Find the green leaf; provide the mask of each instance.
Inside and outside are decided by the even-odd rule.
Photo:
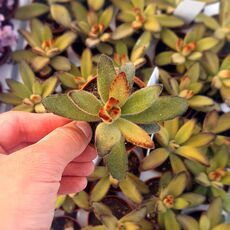
[[[197,148],[192,147],[188,146],[181,146],[183,147],[179,147],[175,152],[181,156],[182,156],[188,159],[195,161],[197,161],[203,164],[208,166],[209,164],[209,162],[206,156]]]
[[[134,29],[132,27],[131,23],[126,23],[122,24],[116,28],[116,29],[112,34],[112,39],[117,40],[127,37],[134,33]]]
[[[166,213],[164,215],[164,220],[165,230],[179,230],[181,229],[179,224],[178,223],[176,219],[176,217],[173,211],[168,209]]]
[[[123,117],[133,122],[141,124],[150,124],[154,122],[159,121],[168,120],[180,115],[182,115],[187,109],[187,102],[186,100],[179,97],[170,97],[166,96],[162,97],[159,97],[153,104],[150,108],[139,114],[127,116]]]
[[[123,106],[122,109],[122,115],[131,115],[138,114],[144,111],[150,107],[158,97],[160,94],[162,90],[162,87],[159,85],[153,85],[155,86],[146,87],[139,90],[138,90],[131,95]]]
[[[96,11],[100,10],[103,6],[105,1],[106,0],[96,0],[98,1],[92,0],[87,0],[88,4],[90,7],[91,8]]]
[[[30,90],[23,84],[12,79],[6,79],[6,82],[7,84],[10,88],[14,95],[18,97],[23,99],[25,98],[29,98],[32,93],[31,90]]]
[[[134,175],[134,174],[128,172],[127,174],[127,178],[128,177],[132,180],[136,187],[140,192],[144,194],[148,194],[150,191],[148,186],[145,182],[140,179],[139,178],[139,177]]]
[[[154,134],[160,131],[160,126],[156,123],[152,123],[154,124],[143,124],[139,126],[144,129],[148,134]]]
[[[50,58],[42,56],[37,56],[33,58],[31,62],[31,65],[34,71],[36,72],[41,71],[44,67],[48,65],[50,61]]]
[[[98,116],[98,113],[101,107],[103,106],[100,100],[97,99],[93,94],[83,90],[73,90],[69,92],[68,95],[78,108],[85,113],[95,116]]]
[[[220,67],[221,70],[226,70],[224,69],[229,70],[230,68],[230,54],[226,56],[221,65],[221,69]]]
[[[58,71],[69,71],[71,68],[71,64],[68,58],[67,58],[63,56],[57,56],[52,58],[50,63],[55,70]]]
[[[77,20],[78,22],[83,21],[87,21],[87,12],[88,14],[87,10],[80,2],[76,1],[71,1],[71,9],[73,13],[73,14]]]
[[[51,4],[50,9],[51,15],[54,20],[55,21],[59,24],[64,26],[65,27],[70,27],[71,23],[72,19],[71,21],[71,16],[68,10],[63,5],[57,4]]]
[[[74,197],[72,198],[75,204],[79,207],[83,209],[88,210],[90,209],[89,204],[89,195],[84,191],[79,192],[78,194],[74,195]]]
[[[13,61],[14,61],[18,63],[22,61],[31,62],[31,60],[37,55],[35,54],[30,50],[16,50],[18,51],[14,51],[11,56],[12,56]]]
[[[124,72],[126,74],[126,78],[127,78],[129,84],[129,88],[131,89],[133,85],[133,79],[135,75],[135,65],[134,67],[133,63],[129,62],[130,63],[127,63],[121,66],[120,68],[120,72]]]
[[[97,202],[103,199],[106,195],[109,190],[110,186],[110,181],[109,176],[107,176],[99,180],[92,190],[91,189],[90,197],[90,201],[93,202]]]
[[[176,209],[180,210],[183,209],[187,208],[189,206],[189,202],[186,200],[180,197],[178,199],[177,197],[174,201],[174,205],[173,208]]]
[[[166,188],[164,189],[162,194],[163,196],[164,197],[168,195],[173,195],[175,198],[181,195],[185,189],[187,185],[187,177],[185,173],[183,172],[178,174],[177,174],[170,182]]]
[[[16,106],[11,110],[14,111],[20,111],[29,112],[33,112],[34,110],[34,106],[32,105],[20,104]]]
[[[79,87],[75,79],[75,76],[69,73],[65,72],[60,72],[58,73],[57,74],[57,75],[61,82],[64,86],[69,88],[72,89],[78,89]]]
[[[161,30],[161,26],[158,20],[155,16],[149,18],[145,21],[144,25],[144,29],[147,31],[154,32],[160,32]]]
[[[24,29],[19,29],[19,33],[21,34],[31,47],[39,47],[40,45],[40,43],[36,38],[34,39],[33,35],[29,32]]]
[[[177,219],[181,226],[184,230],[200,230],[199,227],[199,226],[196,220],[190,216],[183,215],[179,215],[178,214]]]
[[[98,154],[103,157],[104,156],[110,152],[115,144],[119,142],[121,138],[121,133],[119,129],[113,124],[109,124],[101,123],[96,127],[95,138],[96,146]]]
[[[193,193],[185,193],[181,195],[180,198],[182,198],[186,200],[187,201],[188,201],[190,209],[191,207],[195,207],[201,204],[205,201],[206,197],[199,194]]]
[[[12,93],[0,93],[0,101],[4,103],[14,105],[18,105],[22,103],[22,99],[18,97]]]
[[[176,50],[176,46],[177,42],[179,39],[177,35],[171,30],[167,29],[164,29],[161,33],[161,38],[164,43],[171,48],[171,49]]]
[[[206,29],[204,25],[202,24],[196,24],[196,25],[192,27],[192,28],[186,35],[184,39],[184,42],[187,44],[191,42],[198,41],[204,37]]]
[[[202,64],[205,69],[208,73],[208,74],[212,75],[216,75],[218,73],[219,69],[219,59],[217,55],[218,54],[216,54],[212,52],[209,51],[204,53],[202,58],[201,61]]]
[[[180,128],[177,132],[176,137],[175,135],[175,139],[176,143],[180,145],[185,143],[192,135],[194,131],[196,124],[196,120],[194,119],[190,119],[192,120],[189,120],[182,126]]]
[[[71,101],[67,95],[51,95],[53,96],[46,97],[42,102],[45,107],[49,112],[53,112],[53,113],[73,120],[82,121],[94,122],[99,120],[98,116],[95,116],[85,113],[76,106],[73,101]]]
[[[139,221],[140,221],[146,216],[147,212],[146,207],[144,207],[134,210],[121,218],[120,221],[120,222],[124,223],[126,222],[139,223]]]
[[[227,224],[223,223],[225,224],[221,224],[213,228],[212,230],[229,230],[230,228],[230,224],[226,223]]]
[[[99,18],[99,23],[103,24],[104,26],[104,30],[108,28],[107,27],[110,25],[113,15],[113,7],[109,7],[103,11]]]
[[[201,216],[199,222],[199,226],[201,230],[209,230],[211,226],[210,225],[210,221],[205,213],[201,214]]]
[[[215,135],[212,133],[199,133],[197,134],[192,136],[185,144],[186,145],[194,147],[201,147],[205,146],[209,144],[215,139]]]
[[[157,55],[155,59],[156,64],[160,66],[162,66],[167,65],[172,63],[172,55],[176,53],[172,51],[166,51],[158,54]]]
[[[208,209],[207,212],[207,216],[210,221],[210,225],[212,229],[214,227],[216,226],[222,222],[222,213],[223,209],[222,202],[221,198],[217,197],[219,198],[214,199],[211,204],[210,204]]]
[[[111,151],[105,158],[106,164],[110,173],[112,176],[114,178],[120,181],[124,179],[128,170],[128,156],[126,152],[125,143],[122,137],[119,142],[116,143],[113,147]]]
[[[64,202],[66,198],[66,195],[59,195],[56,200],[55,207],[55,209],[57,209],[61,207]]]
[[[58,48],[60,52],[64,51],[67,48],[74,42],[77,36],[76,33],[74,33],[70,31],[69,31],[67,32],[66,32],[62,35],[58,37],[55,41],[54,46]]]
[[[200,22],[204,23],[205,26],[213,30],[215,30],[219,28],[220,26],[217,20],[213,17],[206,15],[202,13],[198,15],[195,19],[196,22]]]
[[[32,86],[35,79],[35,76],[33,72],[29,66],[26,62],[21,62],[19,66],[19,70],[21,75],[21,77],[24,83],[27,87],[27,88],[32,90]]]
[[[179,27],[184,25],[184,21],[181,19],[175,16],[171,15],[160,14],[156,16],[157,20],[160,24],[161,26],[170,28]]]
[[[31,4],[20,7],[17,10],[14,17],[17,19],[23,20],[27,20],[32,18],[37,17],[46,13],[49,11],[49,7],[47,5],[39,3],[31,3]]]
[[[103,102],[106,103],[109,98],[109,91],[112,81],[115,79],[117,74],[116,73],[113,63],[112,59],[105,55],[101,55],[98,65],[98,76],[97,81],[98,91]]]
[[[132,143],[135,145],[145,148],[151,148],[155,145],[154,144],[150,137],[142,128],[135,124],[134,123],[122,118],[121,118],[116,121],[116,124],[127,141]]]
[[[203,51],[209,50],[218,44],[219,40],[213,37],[207,37],[205,38],[204,38],[198,41],[197,44],[197,48],[196,48],[197,50],[202,52]]]
[[[141,169],[144,170],[148,170],[153,169],[157,167],[163,163],[165,162],[169,155],[169,151],[167,149],[163,148],[159,148],[150,152],[150,154],[143,159],[141,163]]]
[[[92,62],[92,55],[90,49],[88,49],[86,48],[83,52],[81,58],[81,64],[80,62],[81,68],[81,75],[86,81],[90,75],[91,77],[92,71],[92,67],[93,69]]]
[[[119,105],[121,108],[126,101],[129,95],[129,88],[128,81],[124,72],[120,72],[117,77],[112,81],[109,91],[109,98],[114,98],[118,100],[119,101]]]
[[[197,110],[205,111],[205,109],[208,109],[209,111],[209,107],[211,110],[213,105],[214,107],[214,101],[210,98],[206,96],[198,95],[196,95],[191,98],[190,98],[188,102],[189,102],[189,106],[196,109]]]
[[[42,83],[42,92],[41,96],[44,98],[52,94],[54,91],[57,85],[57,78],[53,76],[54,77],[50,77]]]

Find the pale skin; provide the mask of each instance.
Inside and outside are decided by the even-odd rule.
[[[72,122],[68,119],[62,118],[52,114],[36,114],[21,112],[9,112],[0,114],[0,182],[1,186],[0,199],[0,229],[11,230],[46,230],[50,228],[54,213],[55,202],[58,194],[76,193],[84,189],[87,185],[87,181],[86,177],[92,173],[94,169],[93,160],[96,156],[96,152],[94,148],[89,145],[92,135],[90,125],[84,122]]]

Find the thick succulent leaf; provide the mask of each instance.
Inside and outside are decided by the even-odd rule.
[[[130,36],[133,32],[134,34],[134,29],[132,27],[131,23],[126,23],[122,24],[116,28],[117,29],[113,32],[112,37],[112,39],[117,40]]]
[[[156,56],[155,61],[157,65],[162,66],[167,65],[171,63],[172,63],[172,55],[176,53],[172,51],[166,51],[161,53],[160,53]]]
[[[156,136],[155,136],[158,143],[163,147],[168,147],[169,143],[169,135],[167,129],[165,127],[161,126],[160,129],[160,130],[157,134],[156,132]]]
[[[124,195],[134,202],[138,204],[140,204],[142,201],[142,196],[140,192],[135,185],[132,180],[128,177],[127,176],[124,180],[120,181],[119,186]]]
[[[53,76],[54,77],[50,77],[42,83],[42,92],[41,96],[44,98],[52,94],[54,91],[57,85],[57,78]]]
[[[148,194],[150,190],[149,189],[148,185],[138,177],[131,173],[127,173],[127,177],[129,177],[133,182],[136,186],[139,191],[144,194]]]
[[[86,113],[81,110],[75,105],[73,101],[71,101],[69,97],[66,95],[51,95],[53,96],[46,97],[42,102],[45,107],[49,112],[53,112],[53,113],[73,120],[84,121],[93,122],[101,120],[97,117],[99,116],[94,116]]]
[[[187,109],[187,102],[186,100],[179,97],[173,97],[163,96],[165,97],[161,97],[157,98],[151,107],[143,112],[139,114],[127,116],[123,117],[133,122],[141,124],[150,124],[157,121],[161,121],[171,119],[175,117],[183,114]]]
[[[178,199],[177,197],[174,201],[174,205],[173,208],[179,210],[185,209],[185,208],[189,207],[189,202],[186,200],[180,197]]]
[[[145,31],[138,39],[136,43],[135,44],[135,45],[132,50],[133,53],[134,51],[134,50],[140,47],[143,47],[148,48],[150,44],[151,40],[152,37],[151,32]],[[131,55],[132,57],[132,54]]]
[[[201,216],[199,222],[199,226],[201,230],[209,230],[210,228],[210,221],[207,216],[206,213],[205,213],[201,214]]]
[[[194,147],[201,147],[205,146],[209,144],[215,139],[215,135],[212,133],[199,133],[195,135],[190,138],[185,144],[186,145]]]
[[[117,77],[112,81],[109,91],[109,98],[114,98],[118,100],[119,101],[119,105],[121,108],[126,101],[129,95],[129,85],[128,81],[124,72],[120,72]]]
[[[182,172],[186,172],[187,170],[185,164],[184,166],[184,162],[183,159],[178,156],[175,154],[170,154],[169,157],[172,170],[174,174],[177,174]]]
[[[144,28],[146,31],[155,32],[160,32],[161,30],[161,26],[157,18],[154,16],[155,17],[148,18],[144,24]]]
[[[175,136],[179,128],[179,118],[177,117],[175,118],[164,122],[164,126],[166,129],[168,133],[169,137],[169,139],[175,139]]]
[[[50,60],[50,58],[42,56],[37,56],[33,58],[31,62],[31,66],[35,72],[41,71],[41,70],[49,64]]]
[[[226,56],[221,65],[220,70],[229,70],[230,68],[230,54]]]
[[[120,221],[121,223],[130,222],[135,223],[139,223],[139,221],[140,221],[146,216],[147,212],[146,207],[142,207],[142,208],[134,210],[121,218]]]
[[[73,90],[68,93],[68,95],[78,108],[85,113],[95,116],[98,116],[98,113],[101,107],[103,106],[100,100],[97,99],[93,94],[83,90]]]
[[[222,222],[222,208],[223,210],[222,202],[221,198],[215,198],[217,199],[213,200],[209,207],[207,211],[207,216],[210,221],[211,226],[212,228],[216,226]]]
[[[6,82],[10,89],[13,93],[16,96],[23,99],[25,98],[29,98],[32,93],[31,90],[30,90],[23,84],[12,79],[6,79]]]
[[[67,196],[62,206],[63,210],[67,213],[72,213],[75,208],[75,205],[71,197]]]
[[[65,6],[58,4],[51,4],[50,9],[51,15],[54,20],[59,24],[65,27],[70,27],[71,23],[72,19],[71,21],[71,16],[69,12],[66,8]]]
[[[18,111],[29,112],[33,112],[34,110],[34,106],[32,105],[20,104],[12,108],[12,111]]]
[[[116,77],[116,72],[113,63],[112,59],[105,55],[101,55],[98,65],[98,74],[97,83],[98,91],[103,102],[105,103],[108,101],[109,97],[109,90],[112,82]]]
[[[22,103],[22,98],[19,97],[12,93],[0,93],[0,101],[4,103],[14,105],[18,105]]]
[[[201,204],[205,201],[205,196],[195,193],[185,193],[181,195],[180,198],[182,198],[189,202],[189,207],[193,207],[197,206]]]
[[[120,71],[120,72],[124,72],[126,74],[126,78],[127,78],[129,84],[129,88],[131,89],[133,85],[133,79],[135,75],[135,67],[133,63],[129,62],[130,63],[127,63],[121,66]]]
[[[35,79],[35,76],[33,72],[29,66],[26,62],[21,62],[19,66],[19,70],[20,70],[21,77],[24,83],[27,87],[28,89],[32,89],[32,86]]]
[[[88,178],[90,181],[94,181],[105,177],[109,175],[107,168],[104,166],[96,166],[94,172],[89,175]]]
[[[56,200],[55,207],[55,209],[57,209],[61,207],[64,202],[66,198],[66,195],[59,195]]]
[[[101,203],[95,202],[92,205],[94,212],[96,216],[103,224],[106,228],[107,229],[116,230],[117,225],[117,221],[118,221],[116,217],[114,217],[111,211],[108,207]]]
[[[138,146],[145,148],[151,148],[155,145],[154,144],[149,135],[139,126],[135,124],[134,123],[122,118],[120,118],[120,119],[116,121],[116,124],[127,141],[132,143]]]
[[[37,54],[35,54],[30,50],[16,50],[18,51],[14,51],[11,56],[13,60],[14,61],[18,63],[22,62],[20,61],[25,61],[29,63],[36,55]]]
[[[221,224],[213,228],[212,230],[229,230],[230,228],[230,224],[228,223],[225,223]]]
[[[128,1],[118,0],[112,0],[113,4],[117,7],[123,11],[128,11],[133,9],[133,5]]]
[[[100,15],[99,19],[99,23],[102,23],[104,25],[104,29],[105,29],[110,25],[113,15],[113,7],[108,7],[108,8],[104,10],[102,14]]]
[[[195,161],[197,161],[205,165],[209,165],[209,162],[207,158],[202,151],[197,148],[196,148],[189,146],[181,146],[183,147],[179,147],[175,152],[181,156],[182,156],[188,159]]]
[[[196,48],[197,50],[202,52],[203,51],[209,50],[218,44],[219,40],[213,37],[207,37],[202,39],[197,42],[197,46]]]
[[[92,73],[92,67],[93,69],[92,62],[92,54],[90,50],[91,49],[85,49],[82,54],[81,59],[81,64],[80,62],[81,68],[81,75],[86,81],[88,78]]]
[[[205,172],[206,168],[206,167],[199,163],[194,161],[186,160],[185,159],[185,164],[186,166],[192,174],[197,175],[203,172]]]
[[[157,20],[160,24],[161,26],[170,28],[179,27],[183,25],[184,25],[184,21],[181,19],[175,16],[171,15],[160,14],[156,16]]]
[[[230,3],[229,1],[225,1],[223,0],[221,1],[220,2],[220,10],[219,19],[221,26],[224,26],[229,25],[230,17],[229,10],[230,12]]]
[[[95,137],[96,146],[98,154],[103,157],[104,156],[110,152],[115,144],[119,142],[121,138],[121,133],[119,129],[113,124],[109,124],[101,123],[97,126],[96,130]]]
[[[202,58],[201,61],[201,62],[203,66],[207,72],[208,74],[213,75],[217,74],[219,70],[219,59],[217,55],[217,54],[214,53],[210,51],[204,53]]]
[[[164,43],[171,48],[171,49],[176,50],[176,45],[179,38],[177,36],[173,31],[168,29],[164,29],[161,33],[161,38]]]
[[[91,8],[96,11],[100,10],[103,6],[105,1],[106,0],[96,0],[98,1],[92,0],[87,0],[88,4],[90,7]]]
[[[164,215],[164,220],[165,230],[179,230],[181,229],[179,224],[176,219],[176,216],[172,210],[168,209],[166,213]]]
[[[77,20],[78,22],[83,21],[87,21],[87,12],[88,14],[87,10],[80,2],[76,1],[71,1],[71,9],[73,14]]]
[[[39,48],[44,40],[43,37],[43,33],[44,27],[43,23],[39,20],[35,18],[36,19],[32,19],[30,22],[30,26],[33,39],[37,41],[35,42],[39,44]]]
[[[39,47],[40,43],[35,37],[35,40],[33,36],[32,33],[29,32],[24,29],[19,29],[19,32],[25,39],[31,47]]]
[[[179,215],[178,217],[177,215],[177,219],[181,226],[184,230],[200,230],[199,227],[199,226],[196,220],[190,216],[184,215]]]
[[[195,128],[196,122],[196,120],[194,119],[190,119],[192,120],[188,120],[182,127],[181,126],[177,133],[175,137],[175,139],[176,143],[180,145],[185,143],[192,135]]]
[[[57,73],[57,75],[59,79],[64,86],[69,88],[72,89],[78,89],[79,87],[75,79],[75,76],[69,73],[65,72],[59,72],[61,73]]]
[[[167,149],[163,148],[160,148],[153,150],[150,154],[143,159],[141,163],[141,169],[144,170],[148,170],[153,169],[157,167],[163,163],[165,162],[169,155],[169,151]]]
[[[112,176],[114,178],[120,181],[124,179],[128,170],[128,157],[125,146],[125,143],[122,137],[119,142],[116,143],[113,147],[111,151],[105,158],[106,164],[110,173]]]
[[[58,37],[55,41],[54,46],[58,48],[60,52],[64,51],[67,48],[74,42],[77,36],[76,33],[74,33],[70,31],[69,31],[67,32],[66,32],[62,35]]]
[[[52,58],[50,63],[53,68],[57,71],[69,71],[71,68],[71,64],[68,58],[67,58],[63,56],[57,56]]]
[[[160,94],[162,90],[162,87],[159,85],[153,85],[155,86],[151,86],[140,89],[133,93],[128,99],[122,108],[122,115],[129,115],[138,114],[144,111],[150,107],[158,97]]]
[[[84,191],[82,191],[80,192],[72,197],[72,198],[74,202],[77,206],[86,210],[89,210],[90,209],[89,204],[89,195]]]
[[[187,185],[187,177],[185,173],[183,172],[178,174],[177,174],[170,182],[167,187],[163,190],[162,196],[164,197],[168,195],[174,195],[172,196],[177,197],[181,195],[185,189]]]
[[[198,41],[204,37],[206,29],[204,25],[202,24],[197,24],[193,26],[192,30],[189,31],[186,35],[184,39],[184,42],[187,44],[191,42]]]
[[[50,7],[44,4],[38,3],[31,3],[31,4],[23,6],[17,9],[16,13],[15,14],[15,18],[18,19],[23,20],[27,20],[44,14],[48,12]]]
[[[99,180],[92,190],[91,189],[90,197],[90,201],[93,202],[97,202],[103,199],[106,195],[110,187],[110,181],[109,176],[107,176]]]
[[[197,110],[201,110],[201,111],[207,108],[212,108],[213,105],[214,107],[214,101],[210,98],[206,96],[198,95],[197,95],[193,96],[193,97],[189,99],[189,106],[193,108],[196,108]]]
[[[42,91],[42,85],[38,79],[36,79],[33,83],[32,90],[32,94],[39,95],[41,95]]]
[[[230,106],[230,100],[229,87],[222,86],[221,90],[220,91],[222,97],[225,103],[229,106]]]
[[[198,22],[204,23],[205,26],[213,30],[215,30],[219,28],[220,26],[218,22],[215,18],[202,13],[200,14],[196,17],[195,21]]]

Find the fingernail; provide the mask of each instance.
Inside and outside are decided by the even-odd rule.
[[[92,135],[92,131],[90,125],[88,123],[79,121],[80,122],[76,122],[75,125],[83,131],[86,136],[87,137],[91,139]]]

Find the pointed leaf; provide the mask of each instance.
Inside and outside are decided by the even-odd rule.
[[[0,101],[4,103],[14,105],[18,105],[22,103],[22,98],[17,97],[17,96],[12,93],[0,93]]]
[[[70,27],[71,23],[72,19],[71,21],[71,16],[68,10],[63,5],[57,4],[51,4],[50,9],[51,15],[54,20],[59,24],[64,26],[65,27]]]
[[[82,54],[81,59],[81,64],[80,62],[81,68],[81,74],[84,79],[87,80],[88,78],[92,73],[92,55],[90,49],[85,49]]]
[[[98,76],[97,81],[98,91],[103,102],[106,103],[109,98],[109,91],[112,81],[115,79],[117,74],[116,73],[113,63],[112,59],[105,55],[101,55],[98,65]]]
[[[122,108],[122,115],[129,115],[138,114],[144,111],[149,108],[158,97],[160,94],[162,90],[162,87],[159,85],[153,85],[155,86],[146,87],[136,91],[130,96]]]
[[[181,195],[180,198],[182,198],[186,200],[187,201],[188,201],[190,209],[192,207],[195,207],[201,204],[205,201],[205,196],[199,195],[201,194],[191,193],[185,193]]]
[[[105,160],[110,173],[112,176],[114,178],[120,181],[124,179],[128,170],[128,156],[126,152],[125,144],[123,138],[121,138],[121,140],[114,145],[110,153],[106,156]]]
[[[103,157],[104,156],[110,152],[115,144],[119,142],[121,138],[121,133],[119,129],[113,124],[110,124],[100,123],[97,127],[96,129],[95,136],[96,147],[99,155]]]
[[[94,116],[86,113],[81,110],[75,105],[73,101],[71,101],[67,95],[51,95],[53,96],[46,97],[42,102],[45,107],[49,112],[53,112],[53,113],[73,120],[84,121],[93,122],[101,120],[97,117],[99,116]]]
[[[186,145],[194,147],[202,147],[207,145],[212,142],[215,138],[215,135],[211,133],[199,133],[197,134],[192,136],[185,144]]]
[[[61,207],[64,202],[66,198],[66,195],[59,195],[56,200],[55,207],[55,209],[57,209]]]
[[[63,56],[57,56],[52,58],[50,63],[55,70],[58,71],[69,71],[71,68],[71,64],[68,58],[67,58]]]
[[[179,27],[185,24],[183,20],[175,16],[171,15],[170,15],[161,14],[156,16],[157,20],[160,24],[161,26],[170,28]]]
[[[97,99],[93,94],[83,90],[73,90],[68,93],[68,95],[73,101],[79,109],[83,111],[83,112],[94,116],[98,116],[98,113],[101,107],[103,106],[100,100]]]
[[[176,46],[177,42],[179,39],[175,33],[171,30],[167,29],[164,29],[161,33],[161,38],[164,43],[168,46],[174,50],[176,50]]]
[[[88,210],[90,209],[89,204],[89,195],[84,191],[79,192],[78,194],[74,195],[74,197],[72,198],[75,204],[79,207],[83,209]]]
[[[196,220],[190,216],[183,215],[179,215],[178,217],[177,215],[177,219],[181,226],[184,230],[200,230],[199,227],[199,226]]]
[[[169,151],[167,149],[163,148],[160,148],[156,149],[151,152],[150,152],[149,156],[145,157],[141,163],[141,169],[144,170],[148,170],[153,169],[157,167],[163,163],[165,162],[169,155]]]
[[[43,82],[42,87],[42,95],[40,95],[44,98],[52,94],[54,91],[57,85],[57,78],[55,77],[49,77],[48,79]]]
[[[123,24],[122,24],[116,28],[117,29],[113,32],[112,37],[112,39],[117,40],[127,37],[134,33],[134,29],[132,27],[131,23],[125,23]]]
[[[212,202],[209,207],[207,211],[207,216],[210,221],[210,225],[212,228],[216,226],[222,222],[222,209],[223,211],[222,201],[220,197],[212,201]]]
[[[157,54],[157,55],[155,59],[156,64],[160,66],[168,65],[168,64],[172,63],[172,55],[176,53],[172,51],[167,51]]]
[[[120,118],[120,119],[116,121],[116,126],[117,124],[121,132],[127,141],[132,143],[138,146],[145,148],[151,148],[155,145],[154,144],[149,135],[141,128],[137,125],[125,119]]]
[[[165,230],[179,230],[181,229],[179,224],[178,223],[176,219],[176,217],[173,211],[168,209],[166,213],[164,215],[164,220]]]
[[[33,58],[31,64],[32,67],[35,72],[41,71],[44,67],[48,65],[50,61],[50,58],[41,56],[37,56]]]
[[[63,51],[67,48],[74,42],[77,36],[75,33],[68,31],[70,32],[66,32],[62,35],[58,37],[55,41],[54,46],[58,48],[61,53]]]
[[[205,165],[209,165],[209,162],[206,156],[197,148],[192,147],[188,146],[181,146],[183,147],[179,147],[175,152],[181,156],[182,156],[188,159],[195,161],[197,161]]]
[[[202,52],[203,51],[209,50],[218,44],[219,40],[213,37],[207,37],[205,38],[204,38],[198,41],[197,44],[197,48],[196,48],[197,50]]]
[[[99,19],[99,23],[102,23],[104,25],[104,29],[105,29],[110,25],[113,15],[113,7],[108,7],[108,8],[104,10],[102,14],[100,15]]]
[[[148,18],[144,24],[144,28],[146,31],[155,32],[160,32],[161,30],[161,26],[159,22],[156,17],[150,17],[152,18]]]
[[[121,218],[120,221],[121,222],[123,223],[128,222],[139,223],[139,221],[140,221],[146,216],[147,212],[146,207],[142,207],[142,208],[135,210],[134,210]]]
[[[121,66],[120,71],[120,73],[123,72],[126,74],[126,78],[127,78],[129,84],[129,88],[131,89],[133,85],[133,81],[135,74],[135,67],[133,63],[129,62],[130,63],[127,63]]]

